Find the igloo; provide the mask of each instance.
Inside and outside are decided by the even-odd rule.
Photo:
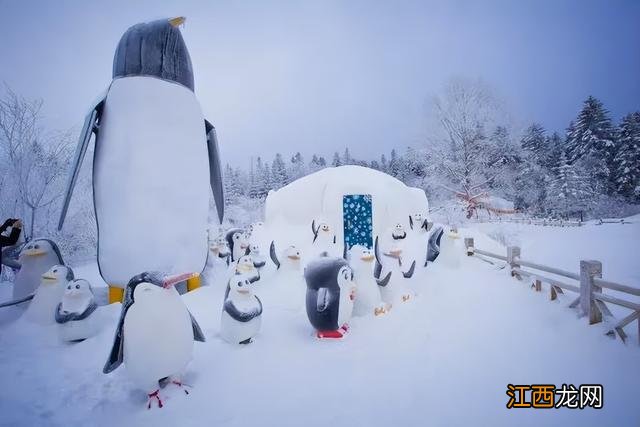
[[[301,178],[278,190],[270,191],[266,200],[265,221],[267,226],[277,228],[288,226],[311,228],[313,219],[326,221],[334,227],[338,243],[345,242],[345,234],[350,241],[349,247],[353,244],[353,235],[358,235],[358,243],[366,242],[370,248],[376,235],[381,235],[399,222],[409,228],[409,215],[419,213],[428,215],[428,201],[424,190],[407,186],[396,178],[376,170],[359,166],[349,165],[327,168]]]

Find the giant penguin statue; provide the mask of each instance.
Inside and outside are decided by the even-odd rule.
[[[185,271],[202,272],[206,263],[208,248],[207,236],[210,187],[213,193],[219,219],[223,219],[224,203],[220,163],[215,129],[204,117],[194,91],[194,79],[190,57],[178,27],[185,19],[180,17],[137,24],[128,29],[121,38],[116,50],[113,65],[113,79],[106,92],[91,108],[85,120],[69,179],[58,227],[62,228],[70,201],[91,136],[95,133],[95,149],[93,161],[93,197],[98,229],[98,263],[101,276],[109,285],[109,302],[121,301],[128,279],[141,271],[157,270],[172,273]],[[200,279],[198,274],[187,283],[188,290],[198,287]]]
[[[69,267],[61,265],[54,265],[46,272],[41,277],[41,283],[34,295],[33,299],[25,311],[24,318],[34,323],[44,325],[53,324],[55,317],[55,310],[61,299],[69,282],[74,279],[74,275],[73,270]]]

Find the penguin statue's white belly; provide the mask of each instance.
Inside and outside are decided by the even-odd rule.
[[[339,302],[337,323],[340,328],[347,323],[351,319],[354,305],[354,301],[351,297],[351,295],[348,291],[341,289]]]
[[[44,325],[55,323],[55,310],[61,299],[64,290],[64,286],[59,284],[50,284],[42,283],[37,289],[34,297],[27,309],[24,316],[32,322]]]
[[[357,289],[353,309],[353,315],[358,316],[364,316],[374,314],[376,309],[383,306],[381,296],[380,288],[376,282],[371,268],[369,268],[369,264],[366,264],[358,268],[354,268],[355,275],[354,275],[357,285]]]
[[[70,342],[84,340],[93,336],[96,335],[100,328],[100,320],[98,312],[95,312],[83,319],[71,321],[58,325],[58,335],[60,340],[64,342]]]
[[[94,159],[94,192],[97,221],[99,229],[98,262],[102,276],[110,284],[124,286],[131,277],[143,271],[156,270],[171,273],[193,272],[200,273],[205,266],[208,248],[206,231],[207,227],[210,189],[208,153],[203,114],[194,93],[182,85],[153,77],[134,76],[114,79],[107,94],[102,115]]]
[[[135,384],[146,390],[151,390],[157,388],[157,381],[165,377],[181,373],[192,358],[194,338],[190,314],[176,291],[175,296],[169,297],[165,295],[150,295],[142,302],[136,302],[128,309],[124,324],[124,365],[130,377]]]
[[[439,262],[449,268],[456,269],[460,267],[460,259],[463,255],[464,251],[459,238],[452,238],[445,233],[441,238],[440,253],[436,262]]]
[[[261,314],[246,322],[241,322],[231,317],[227,312],[223,310],[221,321],[221,328],[220,332],[223,339],[230,343],[237,344],[248,339],[252,338],[260,331],[261,325]],[[251,297],[246,299],[234,299],[233,301],[236,308],[241,312],[250,312],[258,308],[259,304],[255,298]]]

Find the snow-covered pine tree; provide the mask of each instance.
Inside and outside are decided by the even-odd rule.
[[[592,188],[601,193],[607,193],[614,184],[613,161],[615,154],[615,134],[609,114],[600,101],[593,96],[589,96],[585,102],[581,111],[571,127],[567,136],[567,151],[568,161],[572,163],[580,162],[582,168],[589,171],[592,178]]]
[[[550,186],[550,194],[554,195],[549,199],[548,203],[554,212],[566,218],[571,214],[575,214],[585,209],[585,202],[591,193],[588,182],[584,177],[580,175],[576,169],[576,165],[569,162],[566,153],[563,151],[554,172],[554,176]]]
[[[271,173],[272,177],[272,188],[276,190],[286,185],[289,181],[287,173],[285,164],[280,153],[277,153],[273,161]]]
[[[640,112],[635,112],[629,114],[623,118],[618,131],[618,149],[613,162],[615,166],[614,170],[616,189],[619,194],[633,201],[640,202]]]
[[[307,174],[306,165],[305,165],[303,157],[300,152],[296,152],[291,159],[290,169],[288,175],[291,181],[298,179],[303,176]]]
[[[346,147],[344,151],[343,157],[342,159],[343,165],[347,165],[354,164],[354,160],[351,155],[348,147]]]
[[[528,127],[521,140],[521,148],[530,154],[531,158],[539,164],[544,164],[545,162],[548,150],[547,143],[546,132],[543,126],[538,123],[534,123]]]
[[[331,165],[334,167],[341,166],[343,165],[342,160],[338,152],[334,152],[332,163]]]

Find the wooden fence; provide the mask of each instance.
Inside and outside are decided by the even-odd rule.
[[[640,304],[602,293],[604,288],[635,296],[640,296],[640,289],[602,279],[602,263],[594,260],[580,260],[580,272],[576,273],[527,261],[522,259],[520,248],[516,246],[508,246],[506,256],[482,250],[475,247],[473,238],[465,238],[466,254],[470,256],[488,257],[499,260],[505,261],[509,268],[511,276],[520,280],[524,277],[530,278],[533,282],[532,287],[538,292],[542,292],[542,282],[547,283],[549,287],[551,300],[556,300],[558,294],[563,294],[567,291],[579,294],[569,307],[576,308],[589,319],[590,324],[600,323],[603,319],[603,315],[613,317],[606,303],[613,304],[631,310],[631,313],[615,324],[612,329],[608,331],[607,335],[614,337],[618,335],[624,343],[628,340],[623,328],[637,320],[639,341],[640,344]],[[577,285],[540,274],[539,272],[548,273],[575,281]]]
[[[507,223],[511,223],[524,224],[545,226],[568,227],[575,227],[582,226],[583,222],[576,220],[551,219],[547,218],[507,218],[498,217],[489,219],[477,221],[480,222]]]

